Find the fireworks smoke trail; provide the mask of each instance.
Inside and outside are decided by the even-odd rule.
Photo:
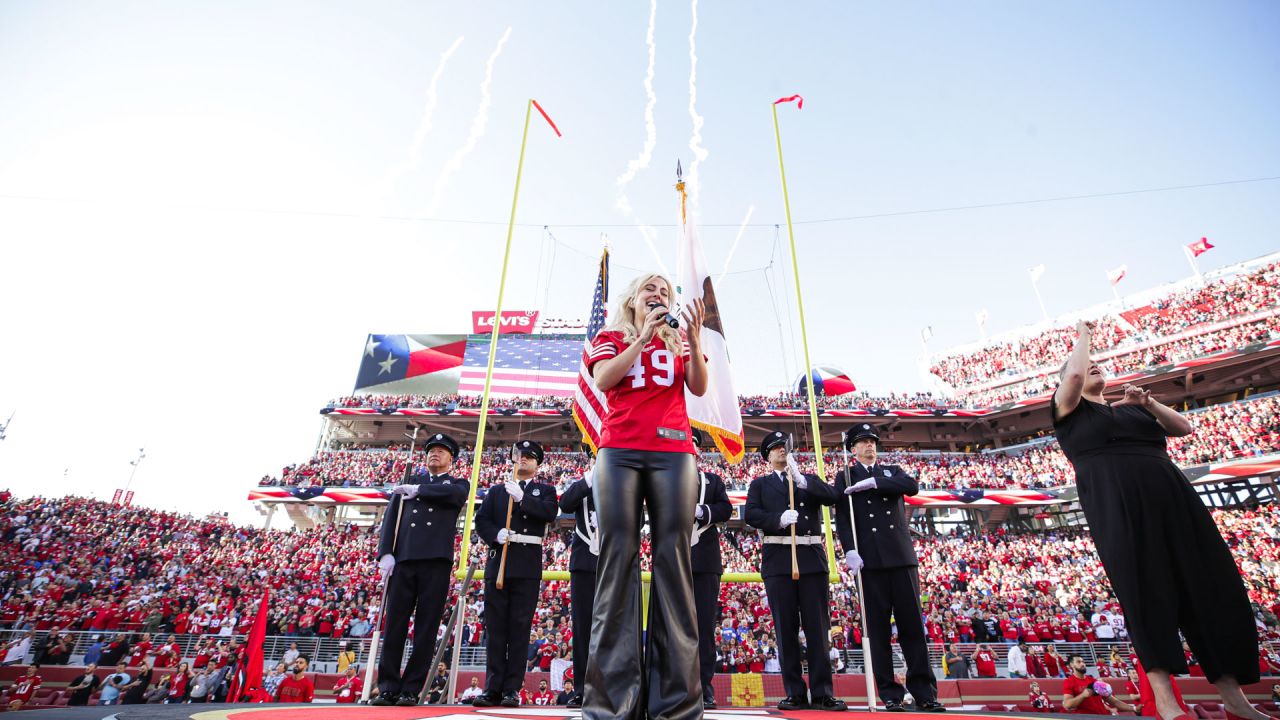
[[[646,42],[648,50],[648,64],[644,82],[644,87],[647,99],[644,114],[646,132],[645,141],[641,151],[637,157],[629,161],[626,171],[616,180],[617,194],[615,205],[624,215],[632,216],[632,209],[625,193],[626,186],[634,179],[639,171],[649,167],[653,151],[656,145],[656,123],[654,117],[654,109],[656,105],[656,95],[653,85],[656,56],[655,29],[657,0],[651,0]]]
[[[698,0],[692,0],[692,23],[689,38],[690,62],[689,91],[689,111],[692,122],[692,132],[689,147],[693,154],[693,158],[689,165],[688,190],[690,210],[696,212],[698,207],[700,187],[698,170],[701,163],[708,155],[708,151],[701,146],[702,139],[701,130],[705,120],[696,111],[697,94],[697,63],[696,36],[698,21]]]
[[[463,146],[458,149],[441,170],[436,180],[432,201],[424,213],[427,216],[433,216],[441,199],[443,190],[453,173],[459,169],[465,157],[472,152],[487,129],[488,115],[492,100],[490,89],[495,64],[511,34],[512,28],[508,27],[498,42],[493,52],[487,60],[485,74],[480,87],[481,102],[473,119],[469,135]]]

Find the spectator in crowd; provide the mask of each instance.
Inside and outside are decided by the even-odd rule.
[[[104,646],[100,635],[95,635],[91,637],[92,642],[84,654],[83,661],[86,665],[91,664],[96,665],[100,660]]]
[[[166,702],[169,695],[169,691],[171,676],[166,676],[161,678],[160,682],[144,691],[142,702],[144,704],[161,704]]]
[[[439,662],[437,666],[436,672],[431,679],[429,686],[428,697],[428,704],[439,704],[447,693],[449,681],[449,673],[447,665],[443,662]]]
[[[571,679],[565,679],[563,685],[563,689],[556,697],[554,705],[566,706],[573,699],[577,696],[574,690],[574,681]]]
[[[15,681],[9,690],[10,701],[8,710],[13,711],[22,709],[25,705],[29,704],[43,682],[41,677],[38,673],[40,666],[34,663],[28,666],[26,674]]]
[[[1032,681],[1030,684],[1028,696],[1028,702],[1035,707],[1036,710],[1042,712],[1050,712],[1054,709],[1052,701],[1049,695],[1042,690],[1038,682]]]
[[[277,690],[277,701],[281,703],[312,703],[314,695],[314,684],[306,675],[309,663],[308,659],[304,656],[300,656],[294,662],[291,673],[282,680]]]
[[[3,665],[9,665],[20,664],[25,662],[26,657],[29,652],[35,636],[35,630],[28,630],[26,633],[6,644]]]
[[[1017,644],[1009,648],[1007,659],[1007,670],[1009,678],[1026,678],[1029,676],[1027,658],[1027,643],[1020,640]]]
[[[220,681],[220,677],[215,673],[211,672],[207,666],[195,671],[195,675],[191,683],[191,689],[187,696],[190,703],[205,703],[210,701],[216,684]]]
[[[69,693],[68,706],[87,706],[90,697],[98,688],[101,683],[100,679],[96,676],[97,665],[89,662],[84,669],[84,673],[69,684],[67,689]]]
[[[132,682],[132,678],[127,671],[127,664],[122,661],[117,664],[115,672],[105,677],[102,682],[102,690],[98,700],[98,705],[112,705],[121,704],[122,694],[127,686]]]
[[[144,662],[136,668],[137,675],[122,688],[122,704],[145,704],[145,696],[153,677],[153,671],[148,663]]]
[[[475,698],[483,694],[484,690],[480,684],[478,676],[473,675],[467,688],[462,691],[459,696],[459,702],[462,704],[472,704]]]
[[[342,671],[343,677],[338,680],[334,688],[337,698],[336,702],[341,704],[356,703],[364,689],[362,680],[358,675],[358,669],[354,664],[350,664]]]
[[[970,676],[969,663],[969,658],[960,653],[956,643],[949,643],[944,656],[947,668],[946,679],[968,679]]]
[[[1063,681],[1063,710],[1069,713],[1080,713],[1094,715],[1114,715],[1112,708],[1120,711],[1132,713],[1136,710],[1130,705],[1122,700],[1113,696],[1109,685],[1086,674],[1087,666],[1083,657],[1078,655],[1070,655],[1067,663],[1072,673]]]
[[[280,684],[287,675],[287,664],[284,662],[280,662],[274,665],[263,681],[263,689],[274,698],[278,693],[278,689]]]
[[[987,645],[979,643],[971,657],[975,665],[978,678],[993,678],[997,677],[996,664],[996,656]]]
[[[292,667],[300,654],[297,642],[291,642],[289,647],[282,656],[281,661],[286,667]]]
[[[193,674],[187,662],[181,662],[177,668],[168,678],[168,686],[166,704],[177,704],[185,702],[191,689],[191,682],[193,678]]]
[[[357,657],[355,651],[350,647],[348,641],[344,641],[340,644],[341,649],[337,657],[337,670],[339,674],[345,673],[348,667],[355,662]]]

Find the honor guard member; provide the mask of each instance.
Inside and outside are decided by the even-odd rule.
[[[378,664],[379,695],[373,702],[377,705],[417,705],[420,692],[429,674],[437,634],[452,578],[458,515],[468,499],[469,481],[448,474],[459,451],[458,442],[444,434],[436,434],[427,440],[425,451],[428,474],[412,476],[419,483],[399,485],[395,488],[383,517],[378,552],[380,571],[387,588],[383,645]],[[411,617],[414,622],[413,651],[401,675],[401,666]]]
[[[599,554],[598,523],[592,491],[594,468],[591,468],[578,480],[569,485],[558,500],[562,513],[572,513],[576,519],[569,562],[573,645],[572,669],[575,685],[584,678],[588,660],[595,592],[597,559]],[[566,706],[570,708],[581,708],[583,700],[582,692],[575,691]]]
[[[838,538],[846,554],[846,564],[855,576],[861,569],[868,637],[877,690],[888,712],[904,712],[905,692],[911,693],[918,711],[943,713],[947,708],[937,701],[936,681],[929,660],[919,598],[918,560],[913,548],[903,497],[918,494],[918,482],[898,466],[877,463],[879,436],[870,424],[860,424],[845,434],[845,450],[855,455],[855,461],[836,476],[836,489],[843,494],[836,513]],[[896,621],[899,644],[907,667],[905,688],[894,679],[894,661],[891,649],[891,624]],[[856,545],[849,513],[850,500],[856,520]]]
[[[530,633],[543,571],[543,540],[547,525],[555,520],[559,512],[555,487],[537,479],[537,471],[544,458],[543,448],[536,442],[522,439],[515,446],[516,478],[490,487],[476,513],[475,530],[490,548],[485,573],[484,623],[487,631],[485,693],[474,699],[473,706],[492,706],[517,707],[527,662]],[[505,544],[506,556],[502,590],[497,587]],[[506,527],[509,500],[513,505],[510,515],[510,529]]]
[[[787,435],[776,431],[765,437],[758,449],[773,471],[752,480],[745,508],[745,522],[763,532],[761,571],[778,641],[784,686],[787,696],[777,707],[782,710],[815,709],[837,711],[846,710],[845,703],[833,697],[832,667],[828,652],[829,630],[828,567],[823,542],[821,505],[834,505],[840,496],[833,487],[824,483],[815,475],[803,475],[786,449]],[[799,633],[801,628],[806,632],[809,690],[805,688],[800,651]],[[796,554],[799,580],[792,580],[792,525],[795,529]],[[795,508],[790,506],[788,478],[795,484],[794,494]]]
[[[717,708],[712,682],[715,672],[715,657],[719,636],[717,632],[720,581],[723,570],[720,545],[720,524],[727,522],[732,514],[732,507],[722,478],[714,473],[699,472],[700,481],[691,544],[691,560],[699,645],[699,653],[704,710]],[[692,434],[694,444],[700,451],[706,440],[704,433],[694,427]]]

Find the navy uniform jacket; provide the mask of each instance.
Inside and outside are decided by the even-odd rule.
[[[720,543],[720,530],[719,525],[728,521],[732,515],[732,507],[722,477],[712,473],[700,473],[700,492],[702,500],[703,519],[695,519],[695,527],[706,528],[701,534],[697,544],[691,547],[692,573],[713,573],[719,576],[723,571]]]
[[[790,538],[790,528],[780,528],[781,514],[789,508],[787,483],[775,472],[754,479],[749,487],[745,513],[745,523],[761,530],[765,536],[778,536]],[[821,506],[835,504],[840,496],[833,487],[824,483],[815,475],[806,474],[808,488],[795,488],[795,508],[800,516],[795,526],[797,536],[823,536]],[[766,544],[762,547],[761,576],[791,575],[791,550],[788,544]],[[801,574],[828,572],[825,550],[822,544],[797,546],[798,569]]]
[[[536,479],[520,482],[525,496],[514,506],[511,517],[511,533],[543,537],[548,523],[555,520],[559,512],[555,487]],[[475,523],[477,533],[491,547],[485,572],[487,578],[496,578],[501,562],[501,545],[497,543],[498,532],[506,527],[506,515],[509,496],[503,483],[496,483],[490,487],[476,512]],[[504,577],[515,578],[540,578],[543,570],[543,545],[510,542]]]
[[[579,479],[569,485],[559,499],[559,507],[562,512],[574,514],[575,520],[575,530],[571,543],[571,556],[569,566],[570,572],[586,572],[595,573],[598,559],[591,551],[587,542],[582,539],[582,535],[589,535],[588,530],[590,519],[586,513],[595,511],[593,492],[584,479]],[[587,508],[585,512],[583,506],[585,500]],[[592,529],[598,533],[598,528]]]
[[[877,463],[869,470],[855,460],[850,470],[842,470],[836,477],[836,488],[841,494],[841,501],[836,509],[837,530],[842,547],[846,553],[854,549],[848,498],[852,498],[857,527],[857,549],[867,569],[884,569],[917,566],[918,562],[912,542],[903,497],[916,495],[919,490],[918,481],[897,466]],[[866,478],[874,478],[877,488],[846,496],[842,494],[845,488]],[[847,472],[852,472],[852,484],[846,478]]]
[[[395,538],[397,509],[401,507],[403,498],[397,494],[391,496],[383,518],[377,557],[392,553],[393,541],[395,548],[394,556],[397,562],[430,559],[446,559],[453,562],[458,517],[469,496],[469,481],[446,474],[433,477],[427,474],[411,476],[410,480],[419,482],[418,496],[404,503],[401,513],[399,536]]]

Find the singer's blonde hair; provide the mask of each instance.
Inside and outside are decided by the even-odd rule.
[[[629,344],[639,338],[644,320],[643,316],[637,318],[633,307],[635,298],[640,294],[644,286],[654,280],[664,283],[669,291],[669,301],[674,301],[674,285],[664,276],[657,273],[638,276],[627,285],[620,297],[612,320],[607,329],[619,332],[623,335],[624,343]],[[662,340],[668,350],[678,355],[682,352],[683,342],[679,331],[665,324],[658,326],[656,333]]]

